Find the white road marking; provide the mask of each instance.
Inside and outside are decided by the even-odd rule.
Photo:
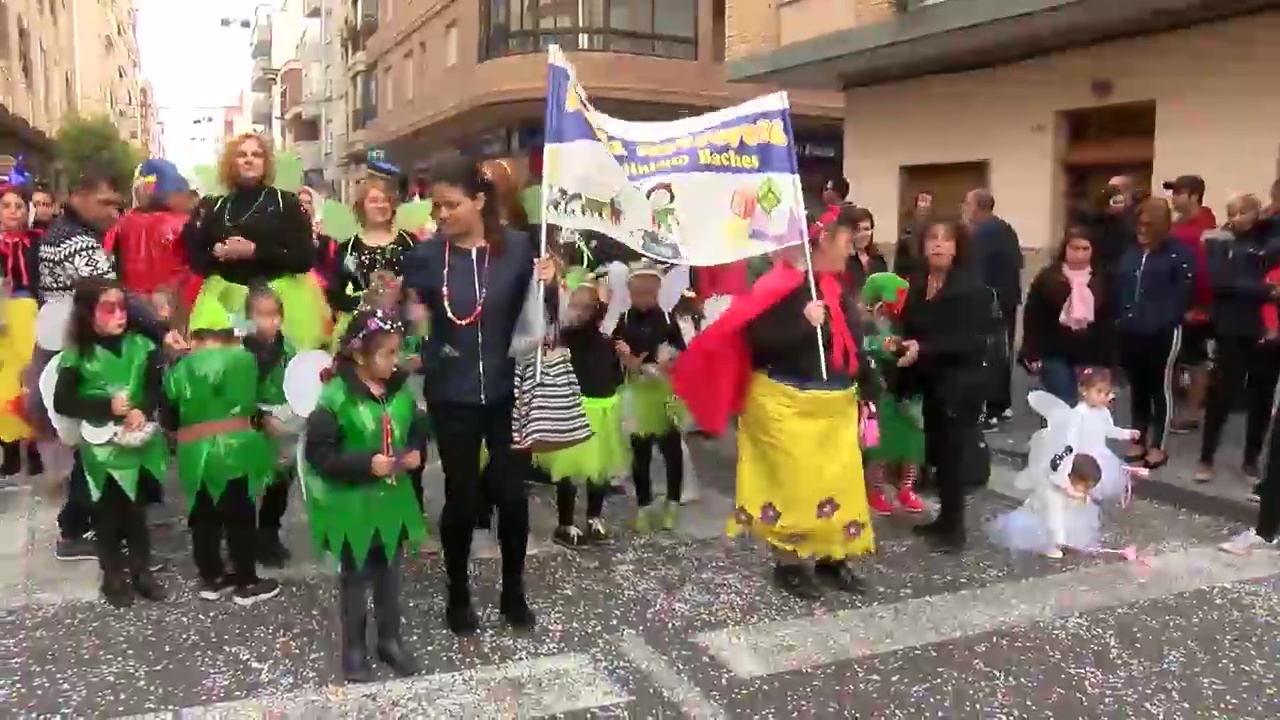
[[[679,706],[684,716],[697,720],[721,720],[728,717],[724,709],[712,701],[692,683],[679,674],[663,656],[644,641],[639,634],[628,631],[617,639],[617,644],[623,655],[654,682],[668,701]]]
[[[1148,568],[1121,561],[1054,575],[840,612],[833,615],[759,624],[699,634],[693,639],[738,677],[753,678],[812,668],[957,639],[980,633],[1012,629],[1047,620],[1132,604],[1218,585],[1236,583],[1280,573],[1280,554],[1264,551],[1243,557],[1231,557],[1210,546],[1156,556]]]
[[[463,671],[349,686],[334,686],[186,709],[169,716],[175,720],[235,720],[267,717],[306,720],[343,717],[396,717],[464,719],[542,717],[607,707],[632,701],[584,654],[566,654]]]

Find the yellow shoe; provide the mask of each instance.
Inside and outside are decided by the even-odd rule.
[[[640,507],[637,512],[634,522],[634,529],[640,533],[648,533],[652,531],[652,520],[650,516],[652,511],[652,507]]]
[[[679,511],[679,504],[677,503],[668,501],[662,513],[662,525],[664,529],[670,531],[675,529],[678,523]]]

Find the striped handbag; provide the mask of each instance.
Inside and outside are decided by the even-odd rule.
[[[536,362],[532,360],[518,363],[516,368],[515,397],[512,419],[512,449],[542,453],[568,448],[589,440],[593,434],[584,410],[580,391],[567,348],[543,349],[541,377],[537,377]]]

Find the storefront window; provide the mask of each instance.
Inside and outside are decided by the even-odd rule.
[[[550,45],[559,44],[564,50],[618,52],[693,60],[697,55],[697,0],[482,0],[481,54],[484,59],[545,51]]]

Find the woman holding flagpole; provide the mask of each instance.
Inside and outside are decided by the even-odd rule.
[[[674,364],[673,386],[700,427],[714,435],[724,431],[731,417],[739,415],[736,511],[728,526],[731,535],[747,533],[768,543],[775,556],[774,581],[782,591],[807,600],[821,597],[818,581],[842,592],[861,592],[864,586],[849,567],[848,560],[874,551],[874,544],[859,447],[859,399],[855,387],[873,387],[871,383],[854,383],[859,372],[856,303],[841,281],[857,225],[852,215],[844,210],[813,239],[811,249],[812,287],[802,264],[790,260],[790,252],[695,339]]]

